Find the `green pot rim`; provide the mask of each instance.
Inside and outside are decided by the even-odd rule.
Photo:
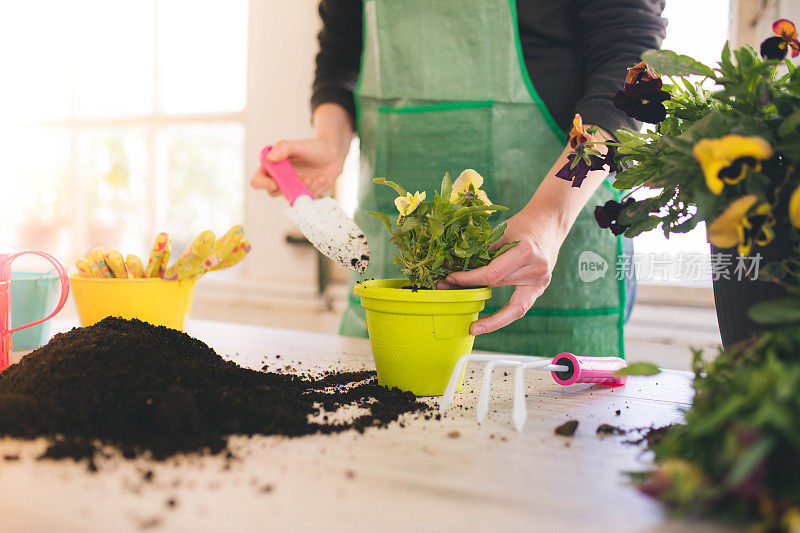
[[[357,283],[354,288],[354,292],[360,297],[394,301],[445,303],[472,302],[486,300],[491,297],[491,289],[487,287],[446,290],[415,290],[401,288],[409,284],[407,279],[393,279],[368,280]]]

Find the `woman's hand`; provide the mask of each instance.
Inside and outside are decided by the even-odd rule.
[[[491,247],[497,248],[508,242],[520,241],[518,244],[493,260],[486,266],[469,271],[452,273],[438,285],[439,290],[466,287],[487,287],[517,286],[507,305],[492,315],[480,319],[471,325],[470,332],[473,336],[495,331],[524,316],[549,285],[563,237],[553,223],[529,215],[523,210],[508,220],[508,226],[503,237]]]
[[[277,142],[266,157],[272,162],[277,162],[288,159],[294,168],[305,186],[316,196],[321,194],[331,189],[337,177],[341,174],[347,152],[343,153],[333,142],[325,139],[316,138],[312,139],[287,141],[283,140]],[[251,179],[251,184],[254,188],[267,190],[270,195],[274,197],[281,194],[276,183],[263,168],[259,167]]]
[[[518,213],[509,219],[505,234],[492,248],[498,247],[508,242],[521,241],[517,245],[496,258],[486,266],[469,271],[451,273],[437,287],[442,289],[486,286],[490,287],[515,286],[515,290],[507,304],[493,315],[479,319],[470,326],[470,334],[477,335],[495,331],[523,317],[549,285],[560,248],[581,210],[608,174],[606,170],[589,171],[581,187],[573,188],[571,183],[555,176],[567,162],[567,158],[572,150],[568,144],[543,180],[527,205]],[[599,130],[600,138],[610,138],[606,132]],[[597,147],[603,154],[607,149],[601,145]],[[584,135],[590,140],[595,140],[591,135]]]
[[[277,142],[267,156],[270,162],[277,162],[288,159],[305,186],[316,196],[328,191],[333,187],[335,181],[342,171],[345,159],[348,153],[353,135],[353,128],[350,116],[340,105],[325,102],[316,108],[313,118],[315,138],[303,140],[282,140]],[[273,197],[281,194],[276,182],[260,167],[251,178],[251,184],[254,188],[266,190]]]

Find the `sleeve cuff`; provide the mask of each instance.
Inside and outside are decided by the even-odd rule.
[[[576,106],[575,112],[581,115],[583,123],[598,126],[610,134],[616,140],[616,133],[618,129],[625,128],[632,129],[638,131],[641,127],[641,122],[634,120],[615,108],[608,101],[581,101]]]

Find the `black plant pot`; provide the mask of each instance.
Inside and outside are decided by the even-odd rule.
[[[721,249],[711,245],[713,272],[717,273],[717,279],[713,279],[713,290],[719,327],[724,348],[728,349],[737,343],[749,338],[761,328],[748,317],[747,311],[753,304],[777,299],[788,295],[786,289],[776,283],[751,279],[753,275],[743,276],[742,280],[736,270],[738,258],[735,248]],[[767,264],[781,261],[796,252],[788,237],[780,238],[766,247],[754,246],[750,254],[750,258],[760,254],[761,258],[758,262],[758,270],[762,271]],[[780,236],[787,236],[788,228],[776,227],[776,233]]]

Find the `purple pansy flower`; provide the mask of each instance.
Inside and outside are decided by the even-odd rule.
[[[671,97],[669,92],[662,90],[663,81],[659,78],[632,84],[626,83],[623,90],[618,91],[615,95],[613,101],[615,107],[623,111],[629,116],[641,121],[654,124],[661,122],[666,118],[666,109],[663,102]]]
[[[588,172],[592,170],[600,170],[604,168],[605,159],[598,155],[588,155],[591,163],[588,164],[582,155],[577,153],[568,154],[568,161],[556,174],[557,177],[572,182],[572,187],[580,187],[587,176]],[[573,168],[573,162],[577,156],[579,159]]]

